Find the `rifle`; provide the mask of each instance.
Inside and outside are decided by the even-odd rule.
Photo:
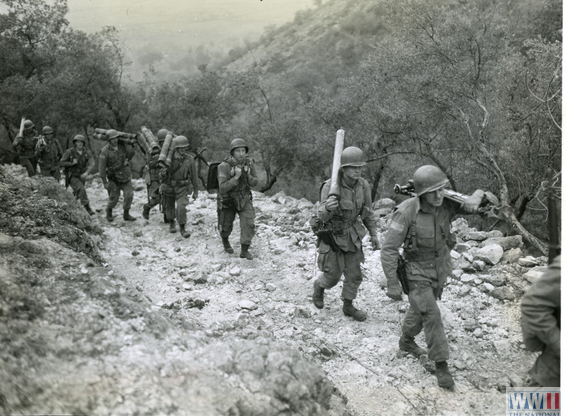
[[[478,211],[479,216],[496,218],[500,219],[499,212],[500,206],[498,198],[490,192],[484,192],[484,197]],[[461,206],[465,201],[468,196],[450,189],[444,189],[444,198]],[[402,185],[396,184],[394,187],[394,193],[414,197],[416,196],[413,180],[409,180],[406,185]]]

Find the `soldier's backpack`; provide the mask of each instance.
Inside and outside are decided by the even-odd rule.
[[[217,193],[219,189],[218,174],[218,165],[223,162],[220,161],[216,162],[210,162],[209,167],[207,178],[207,184],[206,188],[208,193]]]

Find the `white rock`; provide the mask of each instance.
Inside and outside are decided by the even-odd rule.
[[[501,246],[496,244],[492,244],[481,248],[477,250],[476,254],[476,258],[480,260],[484,261],[488,264],[494,265],[498,263],[502,257],[504,252]]]
[[[538,264],[535,258],[531,256],[528,256],[524,258],[520,258],[518,261],[518,264],[523,267],[533,267],[538,265]]]
[[[451,258],[455,260],[459,259],[461,256],[462,255],[458,252],[454,250],[453,249],[450,253]]]
[[[470,231],[463,237],[468,240],[482,241],[488,238],[488,236],[486,232],[482,231]]]
[[[239,302],[238,305],[240,308],[250,310],[254,310],[258,308],[258,306],[253,301],[247,300],[243,300]]]
[[[240,267],[236,266],[229,271],[229,274],[232,276],[239,276],[241,275],[241,271]]]
[[[467,274],[463,274],[460,278],[460,280],[464,283],[469,283],[474,281],[475,277],[474,275]]]
[[[456,279],[460,279],[463,274],[464,274],[463,270],[459,269],[454,269],[456,270],[453,270],[452,274]]]
[[[542,276],[544,272],[543,270],[532,269],[523,275],[525,279],[532,283],[537,280]]]

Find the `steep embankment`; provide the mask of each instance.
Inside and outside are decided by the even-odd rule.
[[[216,196],[203,193],[189,208],[190,239],[169,232],[155,208],[149,221],[124,222],[120,216],[110,225],[100,213],[80,227],[71,218],[82,209],[49,179],[2,179],[2,206],[10,208],[0,213],[0,252],[3,292],[0,326],[3,342],[0,406],[7,412],[97,414],[192,414],[213,415],[328,414],[340,415],[409,414],[498,414],[504,411],[505,386],[519,384],[534,356],[525,352],[521,343],[518,302],[523,291],[541,270],[534,266],[545,259],[520,259],[520,239],[498,239],[507,251],[495,248],[479,249],[488,235],[468,229],[462,219],[456,223],[460,243],[452,254],[457,267],[440,304],[451,349],[450,368],[458,385],[453,393],[437,388],[427,360],[420,362],[397,351],[401,323],[408,304],[389,300],[384,294],[379,254],[366,245],[365,280],[355,304],[369,312],[369,320],[359,324],[341,313],[340,286],[326,293],[326,306],[321,312],[312,306],[310,298],[315,270],[314,239],[306,224],[313,211],[312,203],[278,194],[270,198],[254,193],[258,230],[251,249],[256,258],[251,262],[223,252],[216,232]],[[42,213],[53,221],[41,235],[24,234],[23,224],[36,220]],[[93,208],[103,209],[107,196],[97,178],[88,189]],[[84,247],[95,247],[90,251],[59,238],[61,225],[81,233]],[[142,182],[137,181],[133,211],[139,214],[147,196]],[[47,195],[40,190],[50,183],[54,185]],[[56,222],[70,211],[68,223]],[[232,240],[237,247],[237,222]],[[416,340],[424,346],[423,335]],[[385,228],[386,216],[379,222]]]

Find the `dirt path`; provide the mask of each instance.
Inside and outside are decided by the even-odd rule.
[[[321,311],[314,308],[310,300],[314,270],[314,239],[305,225],[312,211],[306,202],[279,195],[273,198],[254,193],[254,203],[257,208],[257,233],[251,249],[256,258],[250,261],[237,258],[238,224],[231,238],[237,254],[229,255],[223,252],[216,229],[216,204],[214,195],[202,195],[190,206],[188,229],[193,233],[188,240],[170,232],[155,208],[148,222],[140,218],[134,223],[125,223],[120,217],[109,225],[100,212],[98,221],[106,236],[102,253],[112,270],[121,275],[151,301],[154,310],[159,310],[198,340],[221,342],[270,337],[299,351],[304,357],[320,366],[335,385],[353,413],[357,415],[393,414],[454,415],[503,414],[505,410],[505,387],[520,382],[533,358],[521,346],[518,301],[500,301],[467,284],[454,280],[446,289],[440,304],[451,349],[450,367],[456,382],[455,392],[437,388],[435,376],[426,371],[427,364],[399,353],[397,346],[402,319],[408,303],[388,300],[380,286],[382,275],[378,252],[372,252],[368,244],[364,247],[366,255],[365,276],[356,304],[370,313],[367,322],[359,323],[343,316],[339,296],[341,285],[326,293],[326,307]],[[96,181],[89,192],[94,207],[101,209],[106,201],[105,191]],[[143,190],[136,192],[132,211],[140,215],[146,196]],[[488,273],[509,275],[509,268],[494,268]],[[422,334],[416,341],[424,345]],[[137,189],[143,189],[143,184],[138,180]]]

